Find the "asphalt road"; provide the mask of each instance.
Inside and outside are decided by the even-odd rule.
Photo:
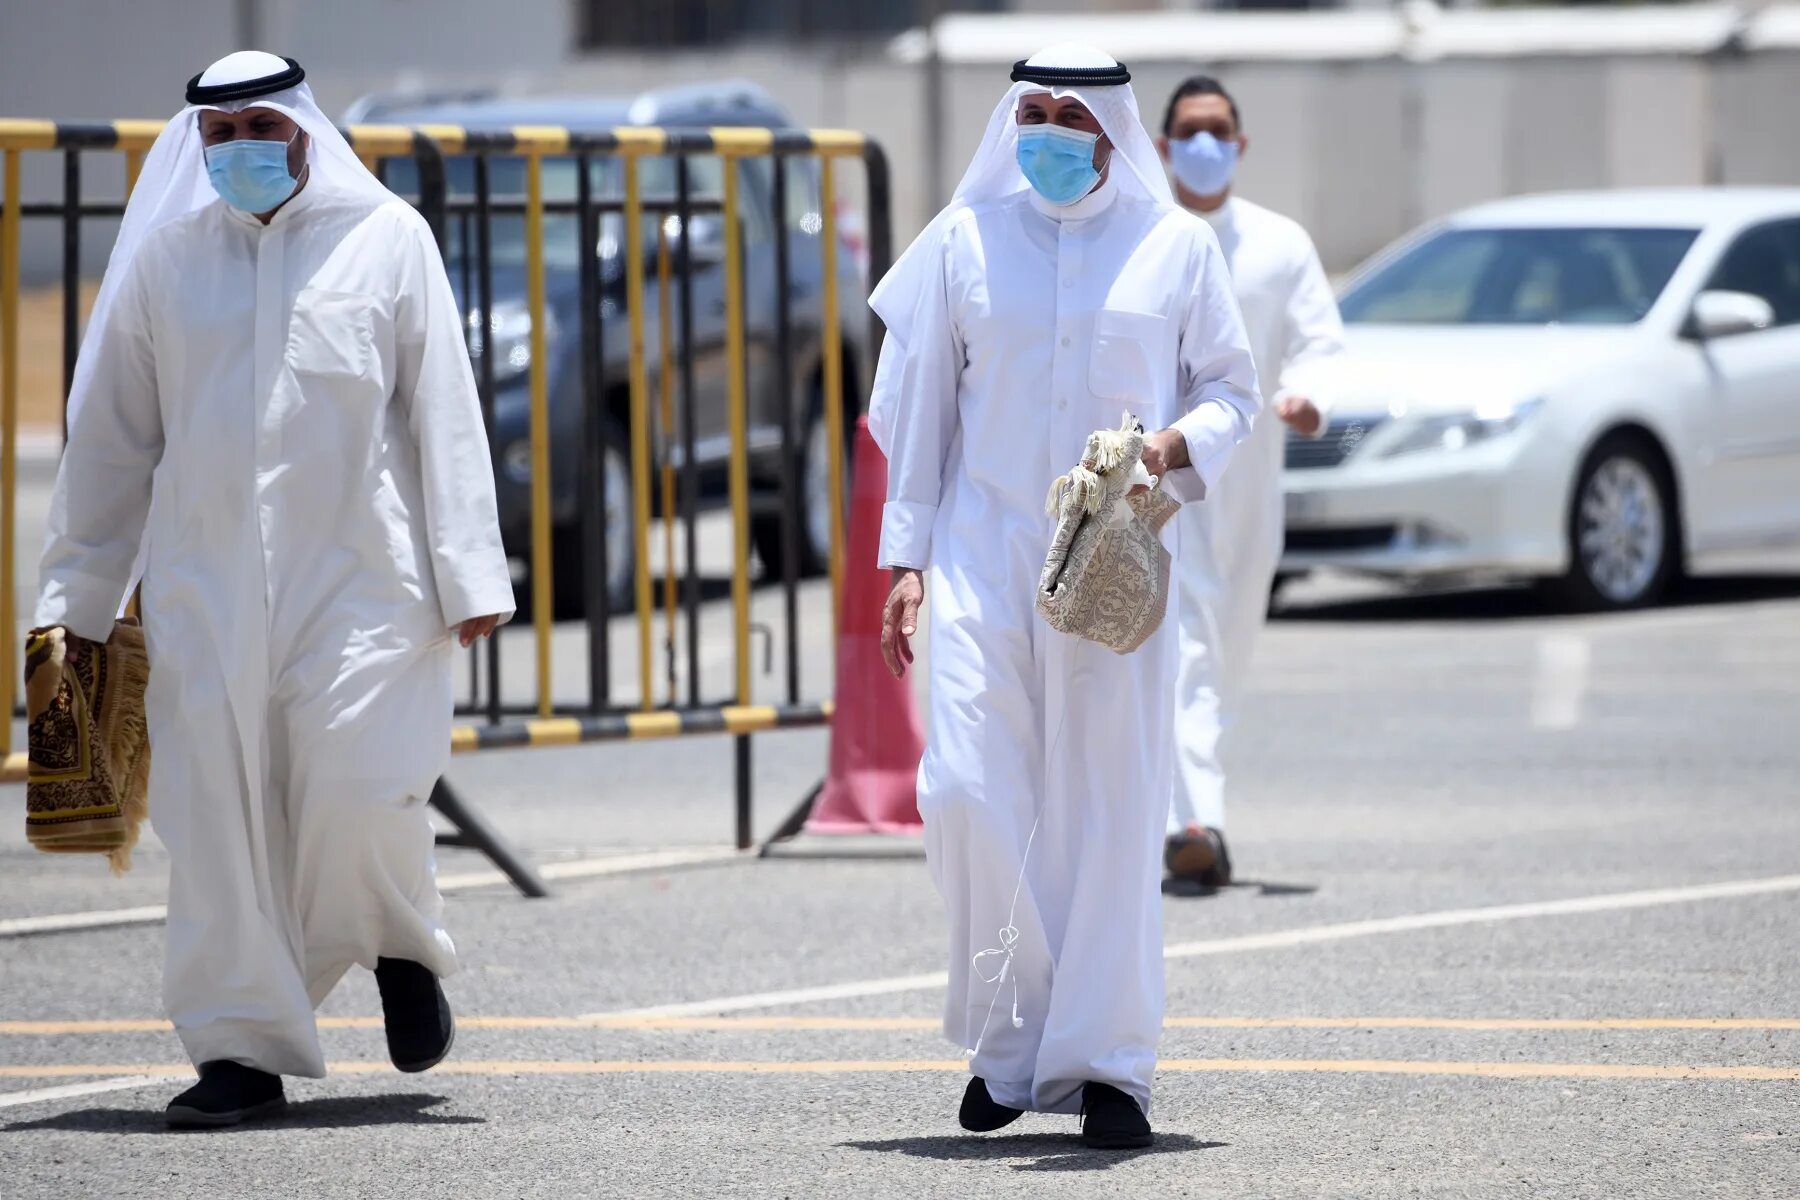
[[[955,1049],[937,1036],[942,910],[915,856],[743,859],[643,868],[648,851],[722,851],[730,835],[731,745],[721,739],[538,751],[459,760],[453,780],[539,861],[617,873],[559,880],[554,899],[527,902],[503,887],[462,886],[447,904],[466,967],[449,988],[464,1023],[453,1059],[429,1075],[400,1077],[385,1066],[372,980],[358,973],[325,1004],[328,1081],[290,1081],[291,1110],[281,1121],[215,1134],[165,1134],[159,1114],[186,1065],[159,1021],[157,924],[0,938],[0,1196],[750,1196],[1095,1195],[1101,1188],[1186,1196],[1795,1196],[1800,1184],[1800,578],[1767,577],[1695,586],[1670,608],[1613,618],[1548,615],[1512,591],[1409,598],[1326,580],[1299,585],[1265,637],[1233,759],[1238,787],[1230,828],[1242,883],[1219,895],[1167,898],[1168,1014],[1151,1152],[1103,1156],[1082,1150],[1073,1118],[1030,1116],[996,1137],[965,1136],[954,1123],[963,1078]],[[24,847],[15,792],[0,815],[0,920],[158,904],[165,860],[152,842],[126,879]],[[756,741],[758,832],[767,832],[823,770],[824,735],[792,732]],[[808,694],[823,694],[825,624],[807,622]],[[448,851],[446,877],[480,870],[472,854]],[[558,670],[580,652],[563,632]]]

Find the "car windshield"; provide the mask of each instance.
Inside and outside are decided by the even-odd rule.
[[[1631,324],[1645,317],[1697,235],[1696,230],[1643,228],[1447,228],[1425,238],[1379,266],[1352,285],[1339,302],[1344,320],[1351,323],[1459,325]]]

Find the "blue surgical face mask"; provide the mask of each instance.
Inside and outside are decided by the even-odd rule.
[[[207,147],[205,153],[208,176],[219,195],[231,206],[253,214],[267,213],[277,208],[293,195],[299,183],[287,166],[291,138],[285,142],[255,139],[237,139]]]
[[[1100,178],[1093,162],[1098,135],[1049,124],[1023,125],[1018,130],[1017,161],[1027,181],[1045,199],[1056,205],[1071,205],[1091,192]]]
[[[1238,142],[1221,140],[1208,133],[1200,132],[1187,139],[1169,141],[1169,155],[1171,168],[1177,180],[1188,192],[1205,197],[1219,195],[1231,186],[1239,152]]]

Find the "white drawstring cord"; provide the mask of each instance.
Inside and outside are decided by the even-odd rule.
[[[980,950],[971,958],[972,969],[983,982],[996,984],[981,1030],[972,1048],[964,1048],[963,1055],[971,1060],[978,1055],[990,1026],[995,1007],[1009,977],[1013,986],[1011,1022],[1013,1028],[1022,1029],[1025,1022],[1019,1011],[1017,972],[1014,968],[1015,947],[1020,935],[1015,923],[1017,905],[1028,866],[1030,853],[1043,815],[1041,803],[1024,849],[1006,924],[999,931],[1000,947]],[[1045,758],[1046,763],[1053,761],[1066,722],[1067,708],[1066,703],[1059,715],[1058,725]],[[999,972],[990,978],[982,966],[983,959],[1001,957]],[[1071,638],[1070,657],[1078,653],[1082,642]]]
[[[1028,837],[1006,925],[999,930],[1000,947],[981,950],[972,957],[972,969],[983,982],[996,984],[981,1032],[972,1048],[965,1049],[964,1055],[972,1060],[979,1053],[1000,995],[1009,976],[1013,986],[1011,1022],[1015,1029],[1023,1028],[1024,1022],[1018,1007],[1018,981],[1013,966],[1016,943],[1020,935],[1014,923],[1017,905],[1031,849],[1041,818],[1041,811]],[[991,957],[1001,957],[999,971],[990,978],[983,969],[983,960]]]

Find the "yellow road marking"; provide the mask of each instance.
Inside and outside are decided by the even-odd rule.
[[[1583,1019],[1369,1017],[1170,1017],[1165,1020],[1165,1028],[1308,1028],[1339,1029],[1376,1028],[1476,1031],[1570,1031],[1593,1030],[1630,1031],[1677,1030],[1800,1030],[1800,1018],[1605,1018]]]
[[[1727,1081],[1800,1081],[1800,1067],[1522,1062],[1298,1059],[1178,1059],[1159,1062],[1158,1071],[1169,1073],[1315,1073],[1512,1078],[1575,1078]],[[966,1072],[968,1063],[960,1060],[814,1060],[792,1061],[710,1060],[588,1061],[555,1060],[449,1061],[434,1069],[438,1074],[499,1075],[714,1074],[806,1074]],[[125,1076],[187,1076],[193,1072],[187,1065],[139,1064],[0,1065],[0,1078],[36,1079]],[[386,1061],[359,1060],[328,1064],[329,1074],[385,1074],[393,1069]]]
[[[1166,1029],[1391,1029],[1467,1031],[1800,1031],[1800,1018],[1604,1018],[1582,1019],[1385,1017],[1275,1017],[1175,1016],[1165,1019]],[[935,1030],[941,1023],[934,1018],[799,1016],[674,1017],[642,1016],[557,1017],[553,1016],[465,1016],[457,1019],[463,1029],[505,1030],[610,1029],[633,1031],[812,1031],[910,1032]],[[57,1021],[0,1020],[0,1036],[108,1034],[169,1031],[169,1022],[159,1019]],[[324,1029],[380,1029],[380,1017],[321,1017],[317,1024]]]

